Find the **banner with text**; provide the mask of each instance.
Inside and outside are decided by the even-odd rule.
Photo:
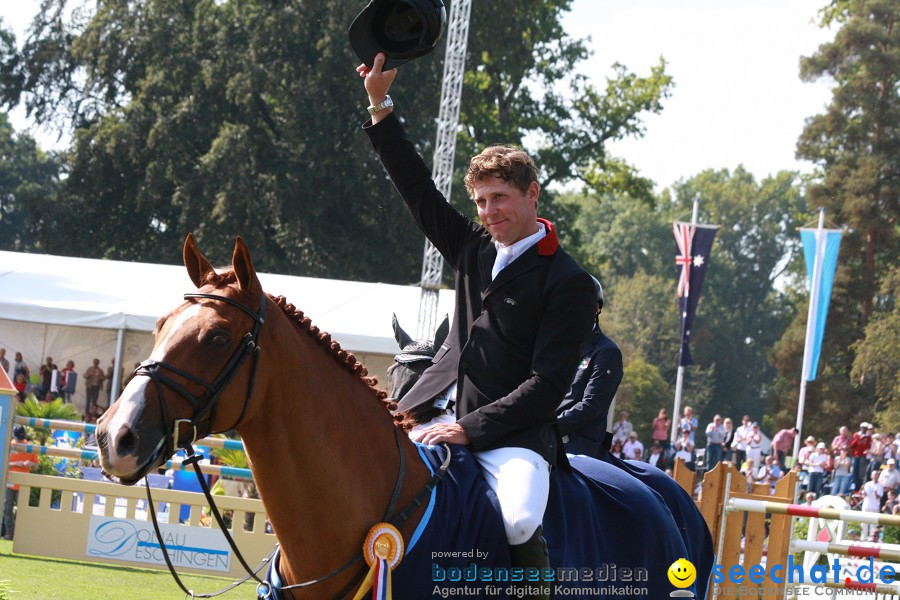
[[[165,565],[161,547],[150,522],[101,516],[91,516],[86,553],[87,557]],[[174,566],[224,572],[230,569],[231,551],[222,533],[214,529],[160,523],[160,528],[167,551]]]

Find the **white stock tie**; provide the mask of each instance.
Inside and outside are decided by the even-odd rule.
[[[492,280],[494,280],[498,274],[511,260],[512,252],[509,248],[504,247],[498,249],[496,258],[492,270]]]

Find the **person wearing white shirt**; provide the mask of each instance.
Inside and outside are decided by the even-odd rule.
[[[881,500],[884,494],[884,488],[879,481],[880,471],[872,471],[870,480],[864,484],[862,488],[864,497],[861,507],[861,511],[868,512],[879,512],[881,507]],[[871,536],[871,530],[872,526],[868,524],[862,524],[863,536],[863,540],[869,541]]]
[[[679,429],[683,431],[685,430],[689,431],[691,444],[696,444],[695,437],[695,433],[698,426],[698,422],[697,418],[693,416],[693,410],[691,406],[684,406],[683,415],[679,422]]]
[[[826,446],[823,442],[819,442],[813,451],[807,457],[804,465],[808,473],[808,479],[807,490],[814,493],[817,499],[820,495],[824,480],[825,470],[824,468],[828,460],[828,456]]]
[[[637,460],[642,460],[644,448],[642,443],[638,440],[636,432],[632,431],[629,435],[629,440],[623,445],[623,454],[626,459]]]
[[[734,442],[732,447],[735,451],[735,455],[733,461],[735,465],[742,465],[746,457],[746,451],[748,446],[748,442],[752,429],[749,415],[744,415],[742,419],[742,425],[735,430]]]
[[[897,490],[900,485],[900,472],[896,467],[896,459],[890,457],[886,462],[886,468],[882,470],[879,479],[880,482],[886,492],[890,490]]]
[[[752,459],[755,466],[761,464],[761,453],[762,435],[757,422],[753,422],[751,426],[751,432],[747,439],[748,447],[746,453],[748,459]]]
[[[694,458],[693,453],[694,449],[694,445],[690,440],[689,430],[682,430],[680,436],[676,441],[674,445],[676,459],[681,458],[692,471],[694,468]]]
[[[620,411],[619,420],[614,423],[612,429],[613,439],[620,441],[623,445],[627,443],[633,430],[633,426],[627,419],[628,413],[624,411]],[[631,459],[631,456],[626,457]]]
[[[707,470],[713,469],[722,458],[723,454],[723,445],[725,438],[725,429],[722,423],[722,417],[717,414],[711,423],[707,426],[705,431],[707,444],[706,449],[706,466]]]

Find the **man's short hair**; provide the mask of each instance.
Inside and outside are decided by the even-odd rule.
[[[471,159],[465,176],[464,182],[469,195],[473,196],[475,183],[481,180],[493,177],[497,177],[503,181],[512,185],[523,192],[527,191],[532,182],[538,182],[538,169],[533,159],[522,150],[511,146],[495,145],[486,148],[482,152]]]

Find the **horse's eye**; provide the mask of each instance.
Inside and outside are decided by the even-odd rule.
[[[216,332],[210,339],[211,343],[215,346],[220,347],[226,346],[230,341],[229,337],[226,333],[222,332]]]

